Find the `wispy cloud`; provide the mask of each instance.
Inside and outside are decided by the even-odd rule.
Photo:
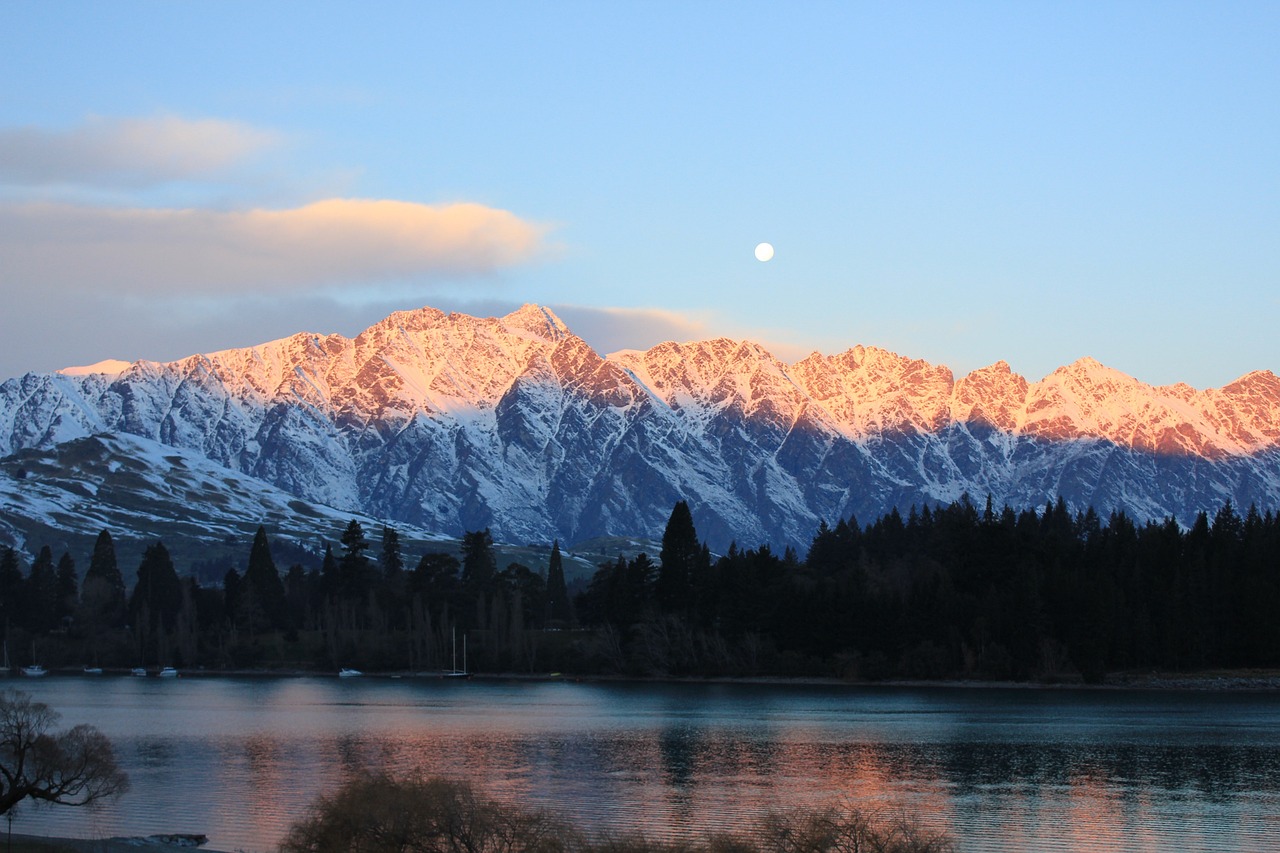
[[[0,289],[24,288],[36,283],[45,288],[107,290],[130,293],[185,293],[284,292],[323,286],[404,278],[427,279],[481,275],[533,259],[544,247],[545,227],[502,210],[471,203],[429,205],[387,200],[332,199],[290,209],[222,212],[198,209],[109,208],[37,202],[0,204]]]
[[[719,337],[752,340],[759,343],[778,359],[789,363],[801,360],[813,351],[811,347],[799,346],[788,342],[775,330],[745,329],[712,312],[685,314],[663,309],[622,307],[600,307],[555,304],[551,306],[571,330],[602,354],[628,349],[648,349],[665,341],[687,342]]]
[[[32,126],[0,129],[0,183],[16,186],[78,185],[83,186],[140,188],[180,180],[203,178],[222,172],[283,141],[280,134],[237,122],[214,119],[186,119],[175,115],[149,118],[92,118],[75,128],[54,130]]]
[[[599,352],[604,353],[627,349],[646,349],[665,341],[685,342],[711,336],[706,318],[686,315],[664,309],[617,307],[601,307],[556,304],[551,306],[571,330]]]

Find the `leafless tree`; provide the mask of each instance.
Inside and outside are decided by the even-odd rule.
[[[6,814],[24,799],[53,804],[82,806],[122,794],[129,786],[127,775],[118,768],[110,741],[94,726],[79,725],[62,732],[51,732],[61,716],[46,704],[33,701],[28,694],[10,690],[0,693],[0,814]]]

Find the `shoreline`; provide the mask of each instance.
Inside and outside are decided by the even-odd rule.
[[[612,674],[533,673],[517,672],[472,673],[466,679],[481,681],[503,681],[662,684],[716,684],[811,687],[884,688],[961,688],[966,689],[1211,691],[1256,692],[1280,691],[1280,669],[1210,669],[1188,672],[1164,671],[1123,671],[1109,674],[1103,683],[1088,684],[1077,678],[1020,681],[976,679],[911,679],[855,680],[818,676],[643,676]],[[305,669],[246,669],[242,670],[192,670],[179,672],[181,678],[267,678],[338,677],[336,673]],[[376,680],[459,680],[438,672],[385,671],[364,673],[360,678]],[[108,670],[101,674],[88,675],[73,669],[49,670],[49,675],[60,677],[136,677],[128,670]],[[0,679],[11,678],[20,684],[28,679],[12,673]],[[148,673],[147,678],[158,677],[153,673]]]
[[[201,853],[225,853],[219,850],[188,843],[168,843],[162,840],[163,836],[116,836],[97,839],[75,838],[36,835],[15,832],[4,837],[12,840],[14,853],[136,853],[148,851],[159,853],[164,851],[197,850]]]

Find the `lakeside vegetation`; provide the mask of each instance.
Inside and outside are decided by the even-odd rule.
[[[398,779],[376,774],[356,778],[332,794],[320,798],[307,818],[296,823],[280,846],[281,853],[328,853],[339,850],[372,853],[387,851],[420,851],[424,853],[700,853],[947,853],[954,848],[947,836],[928,832],[906,817],[887,818],[851,807],[769,813],[752,826],[723,831],[700,841],[672,842],[648,839],[638,835],[588,835],[553,814],[485,800],[465,783],[418,776]]]
[[[89,806],[119,797],[129,789],[129,778],[118,766],[112,744],[96,727],[84,723],[62,731],[53,730],[61,716],[47,705],[22,692],[5,690],[0,692],[0,816],[6,816],[11,831],[14,810],[27,800],[39,805]]]
[[[318,558],[286,543],[273,545],[264,528],[245,547],[243,565],[226,569],[219,584],[200,583],[208,566],[177,568],[162,541],[146,548],[132,590],[126,588],[109,531],[100,533],[81,580],[74,556],[43,547],[25,573],[14,550],[0,548],[0,624],[14,664],[34,658],[49,668],[165,666],[212,670],[337,670],[426,672],[452,669],[465,641],[470,671],[675,676],[731,676],[1102,681],[1109,671],[1154,669],[1172,672],[1280,665],[1280,517],[1251,507],[1243,516],[1229,503],[1184,529],[1171,519],[1139,525],[1120,512],[1103,519],[1091,510],[1071,514],[1061,499],[1040,509],[979,508],[966,497],[952,504],[890,513],[864,526],[852,518],[819,527],[806,556],[733,546],[717,558],[699,538],[687,503],[674,507],[656,561],[645,553],[620,554],[575,591],[566,585],[558,542],[545,566],[498,565],[489,530],[466,533],[459,558],[439,551],[406,557],[394,528],[383,528],[376,548],[356,520]],[[280,572],[275,552],[294,561]]]

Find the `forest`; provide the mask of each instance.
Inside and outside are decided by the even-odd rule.
[[[272,550],[297,556],[297,547],[274,546],[263,527],[244,548],[243,565],[227,569],[220,583],[201,583],[194,571],[179,572],[162,541],[148,546],[127,589],[109,530],[99,535],[82,576],[72,555],[42,548],[27,568],[13,548],[0,548],[0,626],[13,664],[36,660],[48,668],[172,666],[191,671],[332,671],[347,666],[373,672],[432,673],[458,668],[463,645],[469,671],[654,677],[771,676],[834,677],[858,681],[890,679],[974,679],[1096,683],[1119,671],[1277,667],[1280,661],[1280,516],[1251,507],[1242,515],[1229,502],[1185,528],[1172,519],[1139,524],[1119,511],[1103,519],[1091,509],[1072,513],[1062,499],[1037,509],[980,508],[966,496],[950,505],[896,510],[863,526],[854,517],[819,526],[806,555],[733,545],[717,556],[700,540],[687,502],[675,504],[657,554],[620,554],[583,583],[567,585],[558,542],[545,566],[498,565],[489,530],[467,532],[457,555],[438,550],[407,558],[394,528],[383,528],[375,545],[356,520],[314,560],[278,567]]]

